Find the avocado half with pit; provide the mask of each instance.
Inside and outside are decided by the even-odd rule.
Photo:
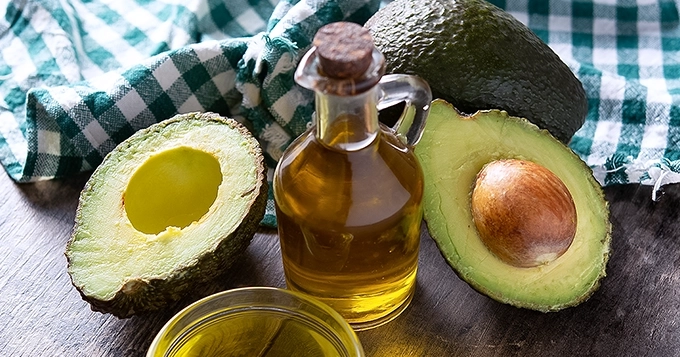
[[[137,132],[111,151],[89,179],[80,196],[73,233],[66,250],[68,270],[73,284],[93,310],[111,314],[123,318],[164,308],[185,296],[190,291],[224,273],[248,246],[264,214],[267,196],[266,168],[259,144],[240,123],[213,113],[190,113],[177,116]]]
[[[596,290],[604,276],[610,251],[611,229],[608,206],[600,186],[594,178],[590,169],[577,155],[547,132],[524,119],[510,116],[505,111],[493,110],[480,111],[470,116],[462,116],[450,103],[436,99],[432,104],[423,135],[415,150],[423,169],[425,179],[424,216],[430,234],[448,263],[464,281],[480,292],[500,302],[523,308],[546,312],[559,310],[582,303]]]

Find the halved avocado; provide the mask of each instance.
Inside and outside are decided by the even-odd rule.
[[[177,116],[137,132],[110,152],[91,176],[81,194],[72,236],[67,246],[68,272],[74,285],[93,310],[112,314],[123,318],[164,308],[180,299],[188,292],[224,272],[239,256],[249,244],[264,214],[267,195],[266,168],[259,144],[241,124],[213,113],[191,113]]]
[[[524,119],[509,116],[506,112],[497,110],[480,111],[470,116],[463,116],[450,104],[442,100],[435,100],[432,104],[423,136],[415,151],[422,165],[425,179],[424,216],[429,232],[447,261],[460,277],[476,290],[500,302],[523,308],[546,312],[574,306],[584,301],[598,288],[600,281],[606,274],[606,266],[610,252],[611,230],[608,206],[600,186],[594,178],[590,169],[577,155],[547,132]],[[505,159],[516,159],[535,163],[551,171],[562,181],[573,198],[577,219],[575,235],[567,251],[551,262],[531,267],[518,267],[500,259],[490,251],[481,239],[471,212],[471,198],[478,175],[487,164]]]

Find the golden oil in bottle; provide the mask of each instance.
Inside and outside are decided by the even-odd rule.
[[[408,305],[414,290],[417,271],[423,188],[422,170],[412,150],[421,135],[431,99],[429,85],[416,77],[404,75],[384,76],[384,57],[375,47],[368,31],[359,25],[339,22],[323,26],[314,38],[313,47],[303,58],[295,73],[295,80],[302,86],[315,91],[315,124],[286,149],[274,173],[273,187],[284,271],[288,288],[312,295],[334,308],[357,330],[375,327],[393,319]],[[405,111],[392,129],[378,122],[378,109],[404,101]]]
[[[410,300],[415,284],[419,247],[423,182],[421,169],[413,154],[398,139],[380,132],[374,144],[357,151],[337,151],[322,145],[310,131],[292,145],[291,154],[279,163],[275,184],[278,222],[284,268],[288,287],[314,296],[334,308],[356,328],[371,327],[389,321],[405,308]]]

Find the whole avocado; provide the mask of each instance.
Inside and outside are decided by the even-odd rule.
[[[386,57],[386,72],[414,74],[426,80],[431,87],[435,98],[441,98],[453,104],[459,111],[470,114],[484,109],[501,109],[513,116],[523,117],[549,132],[563,143],[569,143],[573,135],[583,124],[588,111],[588,102],[582,84],[558,55],[526,26],[503,10],[483,0],[395,0],[378,11],[365,24],[373,36],[376,46]]]

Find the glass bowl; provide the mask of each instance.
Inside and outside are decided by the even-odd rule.
[[[269,287],[249,287],[225,291],[204,298],[186,307],[167,322],[154,339],[147,353],[147,357],[180,357],[199,356],[203,357],[250,356],[274,357],[279,356],[318,357],[325,356],[364,357],[360,341],[348,323],[335,311],[327,305],[309,296],[288,290]]]

